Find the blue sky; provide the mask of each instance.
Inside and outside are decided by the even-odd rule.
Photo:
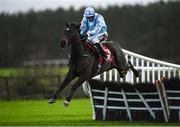
[[[78,9],[83,6],[87,6],[100,7],[105,8],[110,5],[117,5],[121,6],[126,4],[130,4],[132,5],[137,4],[146,5],[153,2],[160,1],[158,0],[0,0],[0,12],[2,12],[15,13],[20,11],[22,12],[26,12],[31,9],[36,10],[34,11],[49,9],[55,10],[56,9],[59,7],[61,7],[67,9],[71,6],[72,6],[76,9]]]

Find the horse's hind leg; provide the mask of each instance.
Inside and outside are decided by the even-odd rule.
[[[118,70],[120,77],[120,78],[124,78],[127,73],[127,72],[129,69],[129,64],[124,60],[125,61],[121,61],[119,60],[117,65],[116,68]]]
[[[117,67],[117,69],[119,73],[121,78],[125,78],[124,77],[127,73],[127,72],[130,68],[133,72],[135,76],[135,77],[139,77],[140,71],[141,70],[136,70],[130,61],[122,63]],[[120,67],[120,65],[121,65],[121,66]]]
[[[127,73],[127,70],[122,70],[118,69],[118,70],[120,77],[120,78],[124,78]]]
[[[140,71],[141,70],[136,70],[130,61],[128,61],[129,65],[129,67],[133,72],[136,77],[139,77]]]

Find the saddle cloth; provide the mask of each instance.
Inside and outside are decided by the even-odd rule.
[[[107,61],[105,61],[103,57],[100,55],[98,57],[98,64],[101,63],[111,63],[112,61],[112,54],[108,47],[107,48],[104,44],[103,47],[103,48],[107,55],[109,60]],[[91,51],[89,52],[93,52],[94,53],[96,49],[94,47],[92,43],[88,43],[86,44],[86,48],[87,48]]]

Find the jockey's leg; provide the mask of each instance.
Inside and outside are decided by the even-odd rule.
[[[107,39],[107,35],[105,34],[99,34],[95,36],[94,37],[92,40],[92,41],[94,44],[96,48],[99,53],[105,60],[106,61],[108,61],[109,60],[106,52],[105,52],[101,43],[102,41],[106,41]]]
[[[104,56],[102,57],[106,60],[104,61],[108,61],[109,60],[107,55],[103,48],[101,43],[96,43],[94,44],[97,49],[97,50],[101,56]]]

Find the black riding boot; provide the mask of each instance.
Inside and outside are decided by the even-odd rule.
[[[107,55],[102,46],[101,43],[95,43],[95,47],[100,51],[98,51],[101,55],[101,57],[102,55],[105,60],[106,61],[108,61],[109,60]]]

